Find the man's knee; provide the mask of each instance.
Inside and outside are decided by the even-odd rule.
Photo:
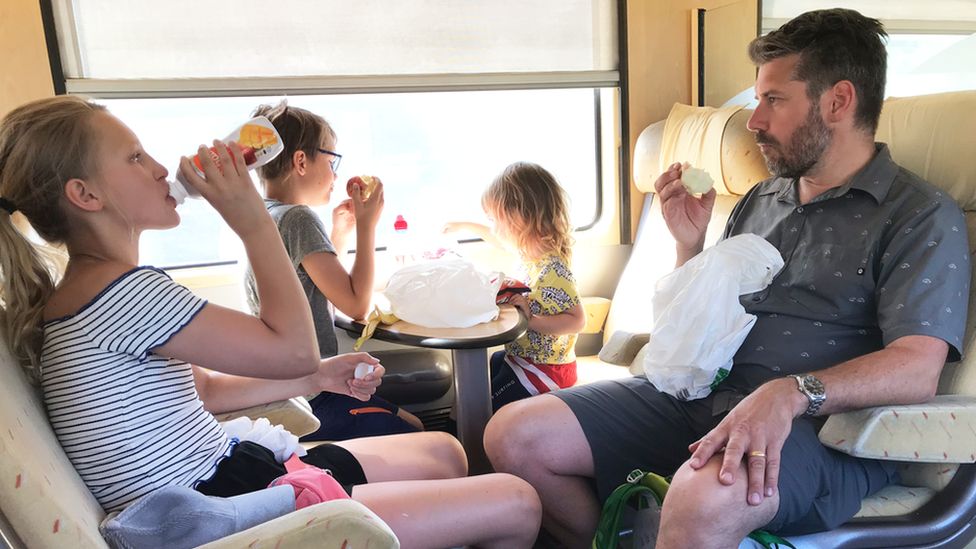
[[[747,473],[745,467],[740,467],[732,485],[725,485],[718,480],[718,475],[722,462],[722,454],[711,459],[703,468],[696,470],[690,467],[687,462],[680,467],[673,477],[665,502],[665,510],[683,522],[705,524],[719,516],[733,517],[747,532],[759,526],[752,526],[753,521],[763,524],[771,520],[778,507],[778,495],[766,499],[758,506],[750,506],[746,501],[747,485]]]

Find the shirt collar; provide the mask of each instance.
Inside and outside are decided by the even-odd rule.
[[[817,201],[845,195],[850,189],[856,189],[871,195],[879,204],[885,199],[898,172],[898,166],[892,159],[887,145],[883,143],[875,143],[876,153],[870,162],[847,183],[840,187],[828,190],[818,197]],[[795,186],[796,179],[779,177],[773,179],[763,190],[759,192],[760,196],[776,194],[779,201],[797,201]]]

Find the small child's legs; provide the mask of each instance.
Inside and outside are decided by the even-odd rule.
[[[493,413],[506,404],[532,396],[520,381],[513,370],[505,363],[505,351],[500,351],[493,354],[490,360],[491,396]]]
[[[534,364],[520,357],[508,355],[503,351],[498,351],[492,355],[490,362],[492,407],[495,412],[505,404],[554,390],[573,386],[577,378],[575,362],[564,364]]]

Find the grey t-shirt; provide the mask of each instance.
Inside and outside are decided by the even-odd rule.
[[[308,206],[284,204],[277,200],[265,199],[265,205],[277,225],[287,253],[291,260],[310,305],[321,357],[325,358],[337,355],[337,341],[334,329],[333,306],[313,282],[301,263],[307,255],[320,252],[337,254],[320,218]],[[245,288],[248,305],[253,314],[257,314],[260,308],[253,271],[248,265],[245,275]]]
[[[965,326],[969,290],[970,262],[966,226],[961,210],[951,197],[893,162],[886,145],[878,144],[874,159],[846,185],[825,192],[806,205],[799,204],[795,179],[774,178],[760,183],[742,198],[731,214],[724,237],[745,233],[759,234],[780,250],[786,264],[766,290],[739,298],[746,311],[758,317],[754,327],[738,351],[726,388],[749,391],[770,378],[822,369],[877,350],[905,335],[926,335],[942,339],[949,344],[949,361],[959,360]]]

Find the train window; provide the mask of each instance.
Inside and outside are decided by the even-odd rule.
[[[355,174],[376,174],[384,180],[386,205],[377,230],[377,246],[386,245],[397,215],[403,215],[416,235],[432,237],[446,220],[483,218],[479,200],[481,192],[504,166],[518,160],[536,161],[554,173],[572,197],[572,219],[577,228],[591,225],[599,214],[599,187],[596,102],[593,89],[448,92],[287,97],[290,105],[306,108],[324,116],[338,133],[338,152],[344,155],[331,206],[318,211],[328,225],[332,207],[346,196],[342,181]],[[282,97],[233,97],[223,98],[125,99],[101,100],[139,135],[147,151],[170,169],[175,171],[179,156],[194,152],[198,145],[221,136],[247,118],[257,104],[278,102]],[[189,199],[180,209],[182,226],[164,233],[147,233],[142,240],[142,261],[169,266],[236,260],[242,252],[235,236],[205,202]]]
[[[924,2],[886,2],[875,0],[852,0],[845,3],[844,7],[857,10],[866,15],[880,19],[888,32],[888,66],[886,96],[907,96],[976,89],[976,22],[976,3],[957,0],[931,0]],[[763,2],[763,32],[769,32],[793,17],[809,10],[835,7],[836,3],[828,0],[768,0]]]
[[[148,151],[173,171],[180,155],[192,153],[199,143],[224,135],[249,115],[255,106],[288,98],[289,103],[323,115],[336,129],[343,158],[339,181],[364,172],[380,176],[386,185],[386,206],[377,233],[377,246],[387,245],[396,215],[404,215],[414,233],[433,234],[447,219],[481,218],[479,193],[504,166],[516,160],[535,161],[555,173],[572,196],[572,220],[579,229],[589,227],[601,217],[601,177],[617,160],[605,145],[620,132],[606,105],[619,109],[617,2],[610,0],[497,0],[489,3],[442,0],[385,1],[289,0],[254,5],[230,0],[178,0],[141,4],[137,10],[122,0],[42,0],[52,8],[65,92],[87,95],[106,105],[140,135]],[[181,206],[181,228],[143,237],[142,261],[169,267],[238,260],[243,253],[236,239],[207,204],[196,201]],[[344,197],[344,189],[337,185],[332,206]],[[330,207],[319,212],[328,225]]]

